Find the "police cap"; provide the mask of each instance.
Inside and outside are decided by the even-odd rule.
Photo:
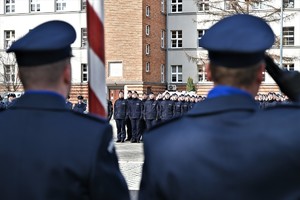
[[[80,95],[76,98],[79,100],[83,100],[84,99],[83,96]]]
[[[223,19],[218,22],[209,29],[199,41],[199,45],[208,51],[210,61],[215,64],[218,65],[231,68],[241,68],[250,66],[259,62],[264,59],[265,50],[269,49],[273,44],[275,39],[274,34],[272,30],[268,24],[261,18],[246,14],[238,14]]]
[[[7,52],[14,52],[16,56],[17,62],[20,67],[26,67],[37,66],[55,62],[59,61],[72,56],[71,47],[70,45],[75,41],[76,37],[76,33],[74,29],[70,24],[63,21],[54,20],[46,22],[36,27],[30,31],[24,36],[13,43]]]

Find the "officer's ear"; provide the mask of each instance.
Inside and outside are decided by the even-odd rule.
[[[210,81],[214,81],[212,80],[211,71],[210,63],[211,62],[205,64],[205,70],[207,73],[207,80]]]

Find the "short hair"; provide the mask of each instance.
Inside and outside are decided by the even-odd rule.
[[[32,86],[32,85],[49,86],[56,86],[67,64],[70,64],[70,58],[66,58],[66,59],[53,63],[43,65],[39,66],[25,67],[19,67],[19,73],[20,79],[25,89]]]
[[[255,80],[260,66],[261,66],[262,62],[260,62],[254,65],[246,67],[240,68],[231,68],[220,66],[217,65],[211,62],[210,66],[212,81],[216,83],[216,84],[233,86],[236,87],[246,86],[247,87],[251,85]]]

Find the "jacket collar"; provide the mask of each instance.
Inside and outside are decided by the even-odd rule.
[[[55,110],[63,110],[67,109],[65,100],[61,96],[52,94],[42,93],[25,93],[23,96],[16,100],[15,104],[10,108],[13,109],[17,109],[21,108],[32,109],[36,109]]]
[[[254,99],[247,96],[246,95],[236,94],[237,95],[233,95],[223,96],[207,99],[201,102],[195,104],[195,105],[187,114],[187,115],[192,116],[199,115],[203,115],[217,113],[235,110],[238,110],[252,112],[258,111],[259,109],[258,105]]]

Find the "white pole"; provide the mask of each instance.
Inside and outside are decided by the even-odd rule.
[[[282,64],[283,56],[283,9],[284,3],[283,5],[283,0],[281,0],[281,13],[280,24],[281,22],[280,29],[280,68],[284,67],[283,66]]]

